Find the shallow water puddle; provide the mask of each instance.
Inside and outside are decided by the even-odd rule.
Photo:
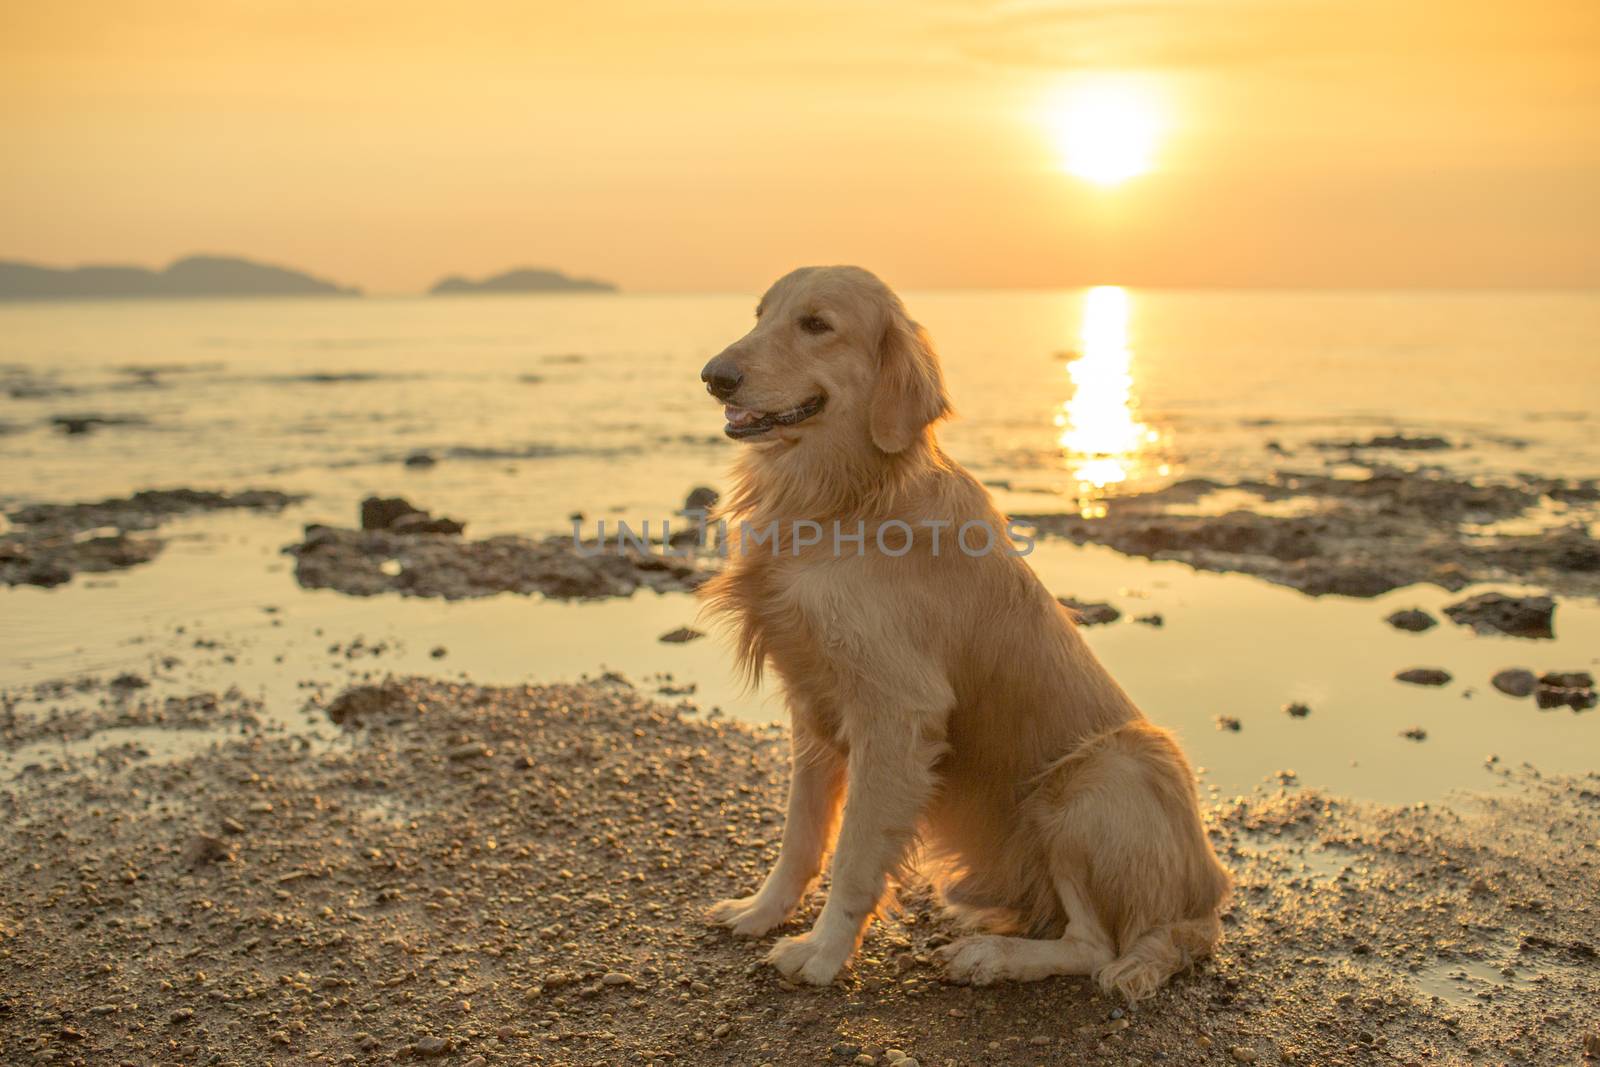
[[[1438,798],[1454,788],[1493,788],[1496,769],[1528,762],[1552,774],[1587,770],[1600,737],[1600,714],[1537,709],[1533,700],[1507,698],[1487,683],[1502,668],[1594,670],[1600,648],[1600,604],[1566,599],[1557,607],[1555,641],[1478,636],[1443,619],[1440,608],[1471,593],[1412,586],[1372,600],[1308,596],[1249,577],[1197,572],[1182,564],[1124,557],[1107,548],[1042,540],[1028,560],[1054,594],[1113,603],[1123,618],[1085,631],[1091,645],[1152,719],[1177,731],[1209,791],[1222,796],[1292,783],[1398,804]],[[658,638],[685,625],[712,632],[691,595],[640,592],[627,599],[569,603],[510,595],[456,602],[387,596],[366,599],[298,588],[280,546],[296,539],[303,515],[218,514],[172,523],[166,550],[153,564],[49,590],[10,589],[0,635],[11,654],[0,681],[10,691],[49,679],[132,670],[153,680],[151,694],[238,690],[263,702],[262,721],[303,734],[327,729],[325,719],[305,712],[312,697],[327,699],[348,685],[397,673],[469,678],[484,684],[537,684],[616,672],[663,699],[758,724],[785,717],[778,694],[743,692],[726,646],[715,634],[675,645]],[[1396,631],[1383,621],[1389,612],[1419,606],[1441,620],[1421,634]],[[1425,688],[1396,682],[1393,672],[1420,666],[1443,668],[1454,676],[1445,687]],[[1283,711],[1293,701],[1311,708],[1304,718]],[[1238,720],[1238,731],[1218,729],[1219,716]],[[1159,613],[1159,628],[1133,619]]]
[[[1516,990],[1535,990],[1538,986],[1538,979],[1526,977],[1507,965],[1498,966],[1478,960],[1442,961],[1412,974],[1409,979],[1424,993],[1455,1004],[1463,1004],[1474,999],[1488,999],[1496,995]]]

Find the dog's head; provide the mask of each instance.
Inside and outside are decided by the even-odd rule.
[[[900,299],[874,275],[857,267],[809,267],[796,270],[777,281],[759,301],[754,329],[705,365],[701,376],[711,394],[724,403],[727,436],[744,441],[795,446],[823,433],[866,441],[884,453],[898,453],[920,438],[929,425],[949,412],[940,366],[925,331],[909,318]]]

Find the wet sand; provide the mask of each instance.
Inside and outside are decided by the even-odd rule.
[[[299,732],[254,721],[223,695],[189,701],[184,727],[211,708],[229,735],[200,752],[167,761],[78,754],[39,760],[0,791],[0,879],[0,1060],[68,1064],[449,1063],[674,1064],[890,1063],[902,1052],[920,1064],[1189,1063],[1573,1063],[1600,1042],[1600,913],[1593,890],[1600,838],[1600,776],[1548,779],[1526,769],[1494,769],[1504,786],[1491,797],[1397,808],[1347,802],[1289,784],[1210,807],[1212,833],[1239,882],[1219,954],[1133,1010],[1075,979],[981,989],[947,985],[930,952],[956,934],[920,887],[908,888],[899,912],[874,926],[854,966],[832,989],[792,989],[759,962],[764,944],[737,941],[700,920],[705,904],[755,885],[781,836],[785,743],[781,732],[680,713],[621,683],[496,689],[415,677],[310,700]],[[88,729],[108,724],[139,691],[125,684]],[[45,704],[11,704],[7,713],[17,737]],[[818,893],[789,931],[816,914]]]

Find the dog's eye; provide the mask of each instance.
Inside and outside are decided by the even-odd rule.
[[[812,334],[819,334],[830,332],[832,328],[824,319],[814,315],[808,315],[800,318],[797,322],[803,331]]]

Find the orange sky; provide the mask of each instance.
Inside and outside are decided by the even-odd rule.
[[[1029,0],[984,4],[953,0],[679,0],[670,3],[185,0],[58,0],[0,6],[0,258],[161,263],[189,251],[231,252],[296,266],[377,292],[418,291],[442,274],[541,264],[610,278],[631,289],[751,291],[796,263],[858,261],[905,287],[1131,285],[1600,285],[1600,3],[1590,0]],[[1141,85],[1162,108],[1153,171],[1106,189],[1065,173],[1050,131],[1048,101],[1108,79]]]

